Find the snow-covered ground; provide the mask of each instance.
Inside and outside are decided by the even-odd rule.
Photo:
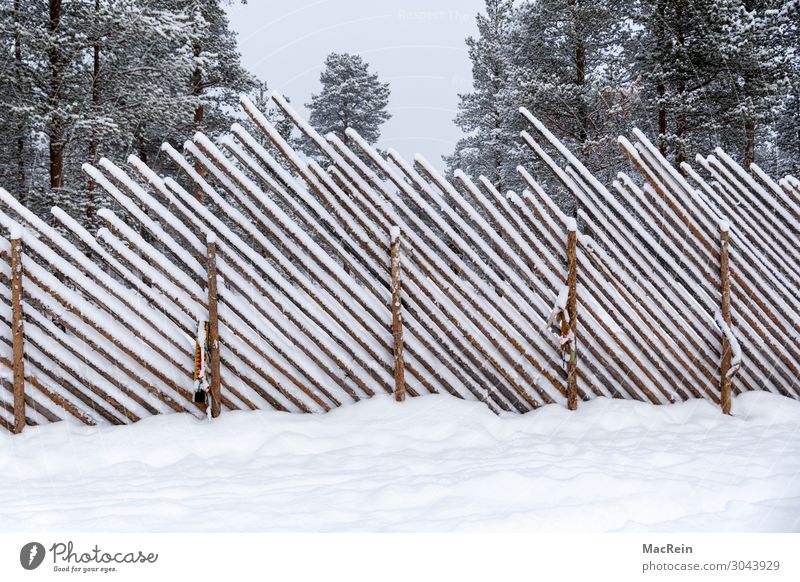
[[[0,531],[448,531],[452,530],[597,531],[631,530],[760,531],[800,531],[800,403],[760,392],[734,399],[734,417],[724,417],[706,400],[662,407],[628,401],[594,400],[573,413],[553,405],[523,416],[496,417],[480,405],[434,395],[395,404],[388,396],[341,408],[327,415],[292,415],[269,412],[231,412],[210,423],[179,415],[153,417],[129,427],[87,428],[65,423],[27,430],[19,437],[0,435]]]

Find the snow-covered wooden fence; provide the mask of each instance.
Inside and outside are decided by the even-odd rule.
[[[205,405],[193,402],[195,338],[198,320],[217,324],[219,379],[218,406],[223,410],[271,408],[291,412],[321,412],[377,394],[404,391],[411,397],[436,392],[480,401],[493,410],[524,413],[543,404],[610,396],[664,403],[703,397],[718,403],[728,381],[734,391],[767,390],[797,398],[800,357],[797,332],[800,273],[800,182],[790,176],[776,183],[755,165],[748,173],[721,151],[678,169],[671,166],[639,131],[619,140],[635,171],[603,186],[530,112],[522,111],[532,125],[521,137],[578,202],[578,222],[564,215],[529,170],[518,168],[529,188],[521,194],[499,192],[487,179],[456,172],[451,181],[420,155],[411,163],[392,151],[382,154],[351,130],[346,141],[318,134],[277,94],[276,104],[318,150],[316,157],[301,156],[248,100],[241,102],[258,135],[237,124],[217,143],[199,133],[179,151],[166,143],[163,149],[176,168],[175,176],[160,176],[134,156],[124,168],[106,159],[83,169],[115,204],[98,212],[105,225],[93,235],[57,207],[50,226],[0,189],[0,222],[10,237],[0,239],[0,424],[10,430],[72,417],[88,424],[133,422],[147,415],[174,411],[205,415]],[[20,302],[13,299],[12,243],[23,248]],[[721,261],[730,256],[730,305],[724,302]],[[209,286],[209,265],[217,274]]]
[[[679,171],[667,162],[641,132],[634,130],[635,144],[622,137],[618,140],[643,183],[621,172],[612,185],[613,191],[600,184],[530,113],[523,111],[541,138],[562,159],[561,165],[546,153],[543,144],[526,133],[523,138],[579,200],[579,217],[584,226],[583,259],[579,268],[586,293],[581,305],[599,304],[604,314],[612,314],[620,341],[618,352],[630,354],[631,376],[643,377],[669,401],[702,396],[718,402],[722,385],[737,372],[733,391],[764,389],[794,397],[798,395],[798,267],[798,222],[796,181],[789,176],[778,185],[754,164],[749,174],[721,150],[697,161],[706,173],[705,178],[687,163]],[[727,310],[721,293],[721,241],[729,241],[730,261],[730,306]],[[551,206],[552,215],[563,225],[565,219]],[[533,192],[541,192],[534,179],[527,178]],[[719,370],[722,359],[727,362],[725,371]]]

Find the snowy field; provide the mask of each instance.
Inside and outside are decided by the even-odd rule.
[[[0,530],[5,531],[490,531],[800,531],[800,403],[765,393],[743,395],[734,401],[734,417],[723,417],[708,401],[698,401],[667,407],[602,399],[581,405],[577,414],[553,405],[524,416],[496,417],[480,405],[434,395],[397,404],[385,396],[318,416],[257,412],[228,413],[211,423],[180,415],[153,417],[129,427],[89,428],[66,423],[27,430],[21,437],[0,435]]]

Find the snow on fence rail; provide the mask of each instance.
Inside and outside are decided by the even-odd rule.
[[[797,328],[800,311],[800,182],[790,175],[776,182],[754,164],[748,173],[721,150],[677,169],[638,131],[618,141],[632,164],[633,175],[620,173],[609,187],[599,182],[529,111],[520,110],[532,125],[521,137],[577,201],[578,220],[564,215],[529,170],[518,168],[528,190],[503,195],[486,179],[457,171],[450,181],[419,155],[411,163],[391,150],[384,156],[350,129],[346,141],[318,134],[276,93],[273,101],[319,151],[315,158],[300,155],[246,98],[241,106],[261,135],[255,136],[239,124],[216,143],[199,133],[179,151],[166,143],[162,149],[177,169],[175,176],[160,176],[134,156],[124,168],[105,159],[83,170],[113,200],[118,211],[99,210],[104,226],[93,234],[56,207],[53,228],[0,189],[0,222],[10,237],[0,237],[0,424],[11,431],[72,417],[88,424],[133,422],[147,415],[176,411],[205,416],[208,404],[197,401],[195,372],[198,322],[209,321],[210,411],[269,408],[291,412],[320,412],[381,393],[416,396],[436,392],[480,401],[493,410],[523,413],[548,402],[569,405],[598,396],[632,398],[657,404],[704,397],[730,409],[730,391],[767,390],[797,398],[800,363]]]

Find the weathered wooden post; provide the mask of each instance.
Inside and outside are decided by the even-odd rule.
[[[401,232],[399,227],[395,226],[390,230],[390,259],[391,281],[391,299],[392,329],[394,344],[395,376],[395,397],[398,402],[404,400],[406,392],[404,368],[403,343],[403,330],[401,308],[401,273],[400,260]]]
[[[568,318],[568,332],[570,339],[566,345],[568,350],[567,371],[567,401],[569,410],[576,410],[577,406],[577,224],[575,219],[569,219],[567,226],[568,231],[567,244],[567,263],[568,269],[567,284],[569,289],[566,310]]]
[[[721,222],[720,227],[720,264],[721,286],[721,317],[727,329],[723,329],[722,356],[720,367],[721,406],[724,414],[730,414],[731,408],[731,379],[730,375],[731,363],[731,345],[728,335],[731,331],[731,325],[729,255],[729,226],[727,222]]]
[[[221,389],[218,309],[217,275],[216,260],[216,237],[210,234],[207,239],[208,275],[208,306],[209,328],[208,346],[209,352],[211,380],[211,417],[218,417],[221,411]]]
[[[20,433],[25,425],[25,391],[24,368],[24,336],[22,302],[23,269],[22,260],[22,249],[21,232],[15,230],[11,235],[11,288],[12,310],[12,359],[13,387],[14,433]]]

